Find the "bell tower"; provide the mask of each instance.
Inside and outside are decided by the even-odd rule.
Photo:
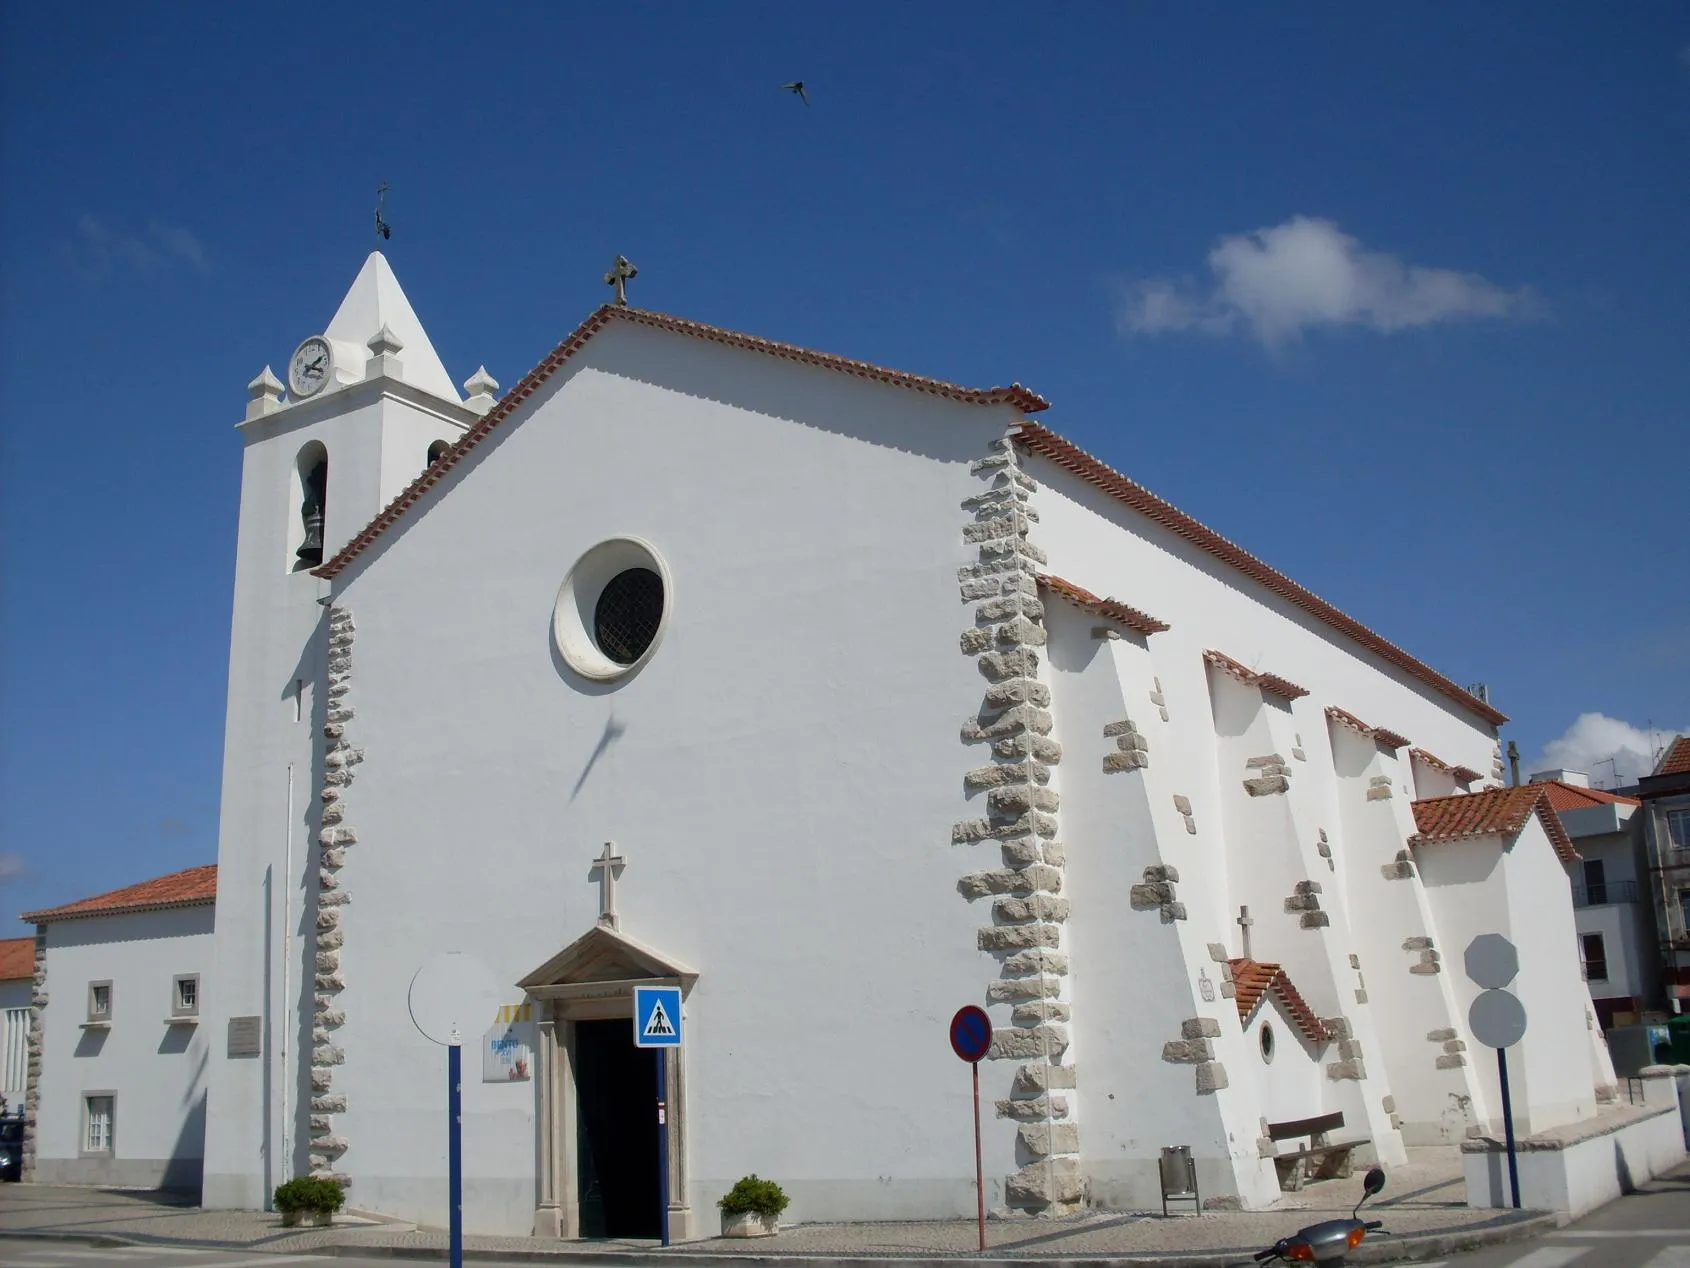
[[[237,426],[243,449],[222,776],[215,965],[205,1002],[211,1041],[203,1202],[207,1207],[264,1209],[276,1184],[305,1173],[312,1013],[319,775],[323,765],[328,583],[313,573],[494,404],[496,385],[482,371],[470,381],[471,399],[460,397],[383,253],[371,252],[326,327],[303,338],[288,356],[284,383],[267,366],[249,385],[245,417]]]

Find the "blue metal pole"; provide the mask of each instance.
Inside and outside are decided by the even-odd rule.
[[[449,1046],[449,1239],[451,1268],[463,1268],[462,1215],[461,1047],[455,1043]]]
[[[668,1154],[668,1138],[666,1118],[666,1050],[658,1046],[656,1053],[658,1149],[661,1245],[667,1248],[670,1244]]]
[[[1500,1087],[1512,1205],[1517,1210],[1521,1205],[1516,1156],[1516,1149],[1506,1057],[1506,1050],[1500,1046],[1497,1050]]]

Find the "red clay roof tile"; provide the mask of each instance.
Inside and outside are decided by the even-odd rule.
[[[1606,804],[1641,805],[1640,800],[1603,790],[1584,787],[1557,780],[1543,780],[1534,785],[1545,789],[1552,807],[1559,813]]]
[[[1410,753],[1412,758],[1435,770],[1449,775],[1459,783],[1469,783],[1477,781],[1481,778],[1480,772],[1466,766],[1449,764],[1428,751],[1420,748],[1411,748]]]
[[[24,913],[21,919],[36,923],[45,923],[56,920],[101,916],[213,903],[216,895],[217,864],[195,867],[53,908]]]
[[[1024,421],[1015,429],[1018,443],[1107,493],[1264,586],[1388,662],[1399,667],[1494,726],[1506,722],[1508,717],[1456,684],[1185,513],[1040,424]]]
[[[1545,787],[1531,784],[1415,801],[1412,806],[1418,832],[1409,838],[1410,845],[1446,843],[1492,835],[1514,838],[1534,815],[1540,820],[1558,856],[1565,862],[1577,862],[1580,858],[1552,805]]]
[[[1408,746],[1409,740],[1400,734],[1381,727],[1371,727],[1349,711],[1333,706],[1328,706],[1326,713],[1329,719],[1393,749],[1398,749]]]
[[[1259,962],[1250,959],[1236,958],[1229,960],[1235,988],[1235,1001],[1242,1024],[1248,1025],[1252,1015],[1268,993],[1275,995],[1306,1039],[1317,1045],[1324,1044],[1328,1038],[1323,1022],[1295,988],[1280,964]]]
[[[1657,775],[1676,774],[1690,772],[1690,736],[1678,736],[1667,750],[1662,759],[1653,773]]]
[[[1262,690],[1288,700],[1293,700],[1308,695],[1308,690],[1277,675],[1254,671],[1242,663],[1218,651],[1212,649],[1204,652],[1205,661],[1245,684],[1256,686]]]
[[[314,573],[325,578],[335,577],[468,453],[479,445],[547,380],[573,358],[598,333],[615,320],[650,327],[969,404],[1013,406],[1025,414],[1049,408],[1049,401],[1019,384],[989,388],[972,388],[655,312],[607,303],[598,309],[519,382],[493,408],[405,488],[378,515]]]
[[[1046,574],[1038,574],[1038,584],[1066,599],[1081,609],[1117,622],[1141,634],[1147,635],[1168,630],[1170,625],[1111,598],[1102,598],[1063,578]]]
[[[11,981],[33,978],[35,965],[35,940],[31,936],[0,940],[0,981]]]

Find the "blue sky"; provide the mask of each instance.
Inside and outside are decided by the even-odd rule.
[[[1690,727],[1690,572],[1684,549],[1690,310],[1690,10],[1679,4],[1346,6],[870,4],[845,5],[265,5],[0,4],[0,366],[7,382],[0,447],[0,918],[214,859],[243,386],[325,324],[369,249],[374,186],[389,181],[390,260],[456,380],[483,364],[509,386],[607,295],[600,277],[617,251],[637,263],[636,304],[968,383],[1025,382],[1054,400],[1047,422],[1461,682],[1486,681],[1524,754],[1587,765],[1649,744],[1635,729]],[[810,85],[810,107],[778,87],[797,77]]]

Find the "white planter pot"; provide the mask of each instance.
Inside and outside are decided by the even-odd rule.
[[[722,1237],[758,1237],[776,1234],[779,1230],[778,1217],[767,1217],[754,1213],[744,1213],[730,1216],[725,1214],[722,1217]]]

